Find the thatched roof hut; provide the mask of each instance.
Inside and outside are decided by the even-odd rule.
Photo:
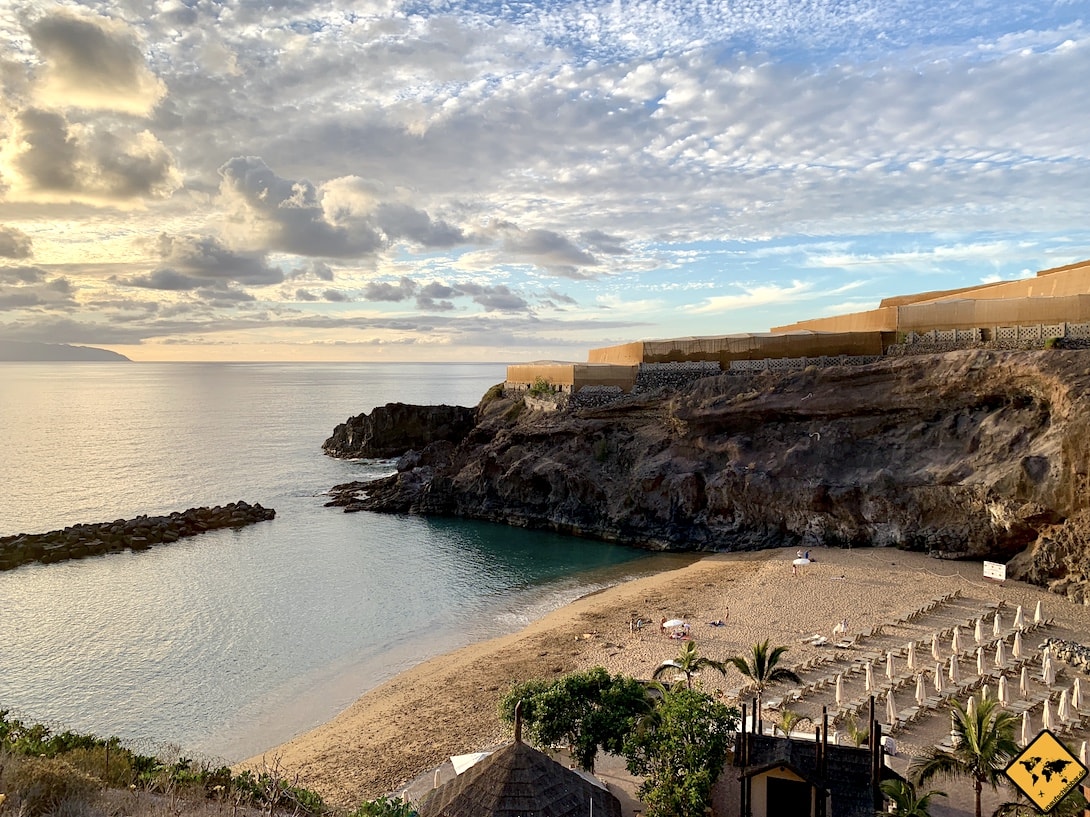
[[[595,784],[516,738],[514,742],[496,751],[458,776],[432,791],[423,799],[418,808],[419,817],[590,817],[621,817],[621,805],[617,798],[605,788]]]

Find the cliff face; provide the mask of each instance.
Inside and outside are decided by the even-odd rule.
[[[438,441],[460,442],[474,425],[476,409],[457,406],[420,406],[401,403],[389,403],[373,410],[371,414],[362,414],[352,417],[336,427],[332,436],[325,441],[322,449],[329,455],[339,457],[385,458],[399,456],[409,450],[418,450]]]
[[[1048,350],[1040,352],[973,351],[890,359],[867,366],[707,378],[671,393],[629,397],[602,408],[551,412],[529,411],[517,396],[482,401],[475,426],[460,444],[437,446],[402,460],[397,475],[366,486],[347,486],[339,501],[353,509],[456,515],[606,538],[655,549],[732,550],[795,545],[889,545],[947,555],[1007,561],[1024,550],[1007,575],[1053,585],[1074,598],[1088,597],[1090,506],[1090,352]]]

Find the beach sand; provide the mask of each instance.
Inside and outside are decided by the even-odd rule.
[[[333,720],[241,765],[275,765],[323,795],[332,804],[345,807],[396,790],[454,755],[486,749],[511,739],[511,732],[497,720],[497,702],[514,682],[553,677],[599,665],[610,671],[647,679],[661,662],[677,655],[680,642],[661,635],[657,624],[663,617],[687,619],[701,654],[724,661],[764,639],[789,647],[784,663],[799,667],[804,681],[847,667],[864,655],[879,655],[949,624],[968,621],[1001,603],[1009,625],[1015,606],[1022,604],[1030,617],[1039,598],[1055,623],[1026,640],[1032,650],[1045,636],[1090,641],[1090,609],[1026,584],[985,582],[980,562],[950,562],[887,548],[842,550],[821,548],[811,552],[815,562],[792,574],[793,549],[710,555],[683,568],[626,582],[575,601],[514,634],[479,643],[420,664],[367,693]],[[898,733],[898,755],[890,764],[902,771],[911,755],[948,733],[949,718],[945,710]],[[849,634],[863,633],[854,649],[838,650],[801,643],[806,636],[820,634],[833,638],[832,627],[846,618]],[[725,676],[707,672],[699,678],[704,688],[732,702],[744,680],[732,668]],[[831,687],[807,695],[792,708],[819,718],[821,703],[833,704]],[[903,619],[936,598],[955,593],[959,596],[913,622]],[[901,707],[912,703],[913,686],[897,692]],[[935,666],[928,649],[919,656],[923,668]],[[969,785],[940,783],[935,788],[969,790]],[[766,703],[786,694],[786,688],[766,693]],[[632,621],[649,619],[653,624],[634,632]],[[822,659],[821,667],[800,669],[812,659]],[[963,661],[962,672],[975,673],[975,667]],[[1074,675],[1061,663],[1068,684]]]

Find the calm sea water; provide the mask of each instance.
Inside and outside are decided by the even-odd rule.
[[[664,567],[669,561],[609,544],[469,522],[342,512],[324,507],[326,489],[340,482],[391,472],[392,462],[332,460],[319,446],[339,421],[390,401],[471,405],[505,374],[501,364],[72,364],[0,364],[0,534],[47,531],[78,522],[97,522],[245,499],[277,509],[277,519],[235,531],[218,531],[145,551],[0,572],[0,707],[20,717],[126,739],[135,745],[156,748],[172,743],[193,754],[233,761],[257,754],[335,715],[363,692],[422,659],[502,632],[508,632],[591,590]]]

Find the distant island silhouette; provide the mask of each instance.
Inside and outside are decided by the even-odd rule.
[[[0,362],[132,362],[129,358],[121,354],[100,348],[47,343],[0,340]]]

